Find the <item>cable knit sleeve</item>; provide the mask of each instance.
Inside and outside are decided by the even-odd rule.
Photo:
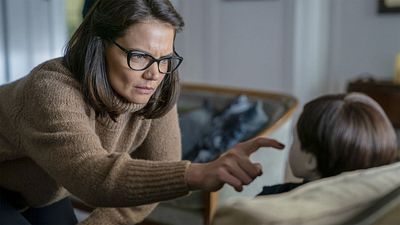
[[[87,203],[97,207],[129,207],[157,202],[162,200],[171,199],[188,193],[188,188],[184,177],[188,162],[182,161],[169,162],[132,159],[128,153],[110,154],[102,146],[101,142],[96,134],[87,112],[87,108],[80,91],[78,83],[71,77],[52,71],[28,80],[25,84],[21,110],[18,125],[21,147],[30,158],[53,178],[56,182],[64,187],[70,192]]]
[[[140,159],[147,159],[165,161],[177,161],[181,160],[181,138],[178,117],[176,104],[171,110],[171,111],[161,118],[153,120],[151,126],[150,130],[146,138],[142,144],[137,150],[132,153],[132,157]],[[164,137],[166,138],[159,138]]]
[[[163,161],[179,161],[181,158],[181,146],[180,133],[177,114],[177,109],[176,106],[162,118],[153,120],[151,126],[149,133],[142,145],[137,150],[132,153],[132,157],[148,160]],[[126,208],[96,208],[85,220],[80,223],[80,225],[95,225],[102,224],[100,225],[131,224],[135,224],[140,222],[151,213],[151,211],[155,208],[157,204],[148,205]]]
[[[93,211],[88,217],[77,225],[128,225],[140,223],[156,206],[158,204],[149,204],[151,205],[146,205],[134,207],[126,208],[98,208]]]

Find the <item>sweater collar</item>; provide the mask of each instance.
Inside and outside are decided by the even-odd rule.
[[[136,112],[144,108],[146,104],[138,104],[129,102],[120,96],[116,95],[113,95],[113,108],[117,110],[117,111],[121,111],[120,110],[125,113],[131,113]]]

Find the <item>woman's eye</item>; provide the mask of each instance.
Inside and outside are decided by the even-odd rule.
[[[146,57],[146,55],[140,54],[133,54],[131,57],[131,58],[136,59],[145,59]]]
[[[164,65],[168,65],[170,60],[168,59],[164,59],[160,61],[160,64]]]

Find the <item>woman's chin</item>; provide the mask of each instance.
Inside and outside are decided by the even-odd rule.
[[[125,99],[127,100],[131,103],[138,104],[147,104],[151,96],[150,97],[144,96],[130,96],[127,98]]]

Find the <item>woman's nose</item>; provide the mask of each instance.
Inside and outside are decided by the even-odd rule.
[[[144,78],[150,80],[158,80],[160,78],[161,74],[159,71],[157,62],[154,62],[150,67],[146,69],[143,75]]]

